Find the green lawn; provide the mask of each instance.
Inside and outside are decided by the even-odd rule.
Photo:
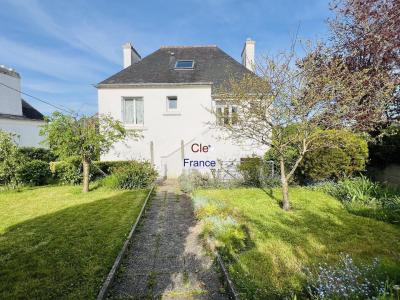
[[[0,193],[0,299],[95,299],[105,277],[109,271],[139,212],[147,194],[146,190],[130,191],[118,191],[101,188],[95,189],[87,194],[83,194],[79,186],[48,186],[35,188],[26,188],[19,192],[13,191]]]
[[[357,263],[363,262],[370,263],[374,257],[379,257],[381,261],[380,271],[387,273],[393,280],[399,282],[400,278],[400,227],[371,219],[350,214],[343,207],[340,202],[321,192],[313,191],[303,188],[291,188],[290,193],[293,211],[285,212],[279,207],[280,191],[277,189],[264,191],[260,189],[244,189],[214,190],[197,190],[196,196],[203,196],[224,203],[217,208],[209,208],[203,211],[202,218],[218,215],[232,215],[244,229],[246,233],[245,247],[241,247],[236,254],[229,253],[224,259],[228,262],[229,271],[240,293],[244,295],[243,299],[267,299],[289,295],[293,292],[299,293],[303,290],[306,279],[303,268],[323,262],[333,264],[337,262],[341,253],[349,253]],[[235,249],[234,241],[227,240],[225,244]]]

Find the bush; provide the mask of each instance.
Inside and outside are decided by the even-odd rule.
[[[368,156],[368,147],[365,139],[346,130],[325,130],[318,134],[318,139],[315,143],[317,150],[307,153],[299,167],[298,176],[303,177],[303,180],[320,181],[332,179],[335,180],[351,176],[356,173],[364,170]],[[324,148],[324,144],[331,145]]]
[[[395,224],[400,224],[400,194],[398,190],[384,186],[378,183],[373,182],[364,176],[355,178],[342,180],[336,183],[328,183],[320,186],[319,188],[340,200],[349,212],[358,215],[368,217]]]
[[[248,157],[246,158],[242,158],[240,164],[238,165],[238,169],[242,176],[243,176],[245,186],[246,185],[260,187],[262,184],[261,175],[263,163],[261,158],[259,157]]]
[[[41,185],[48,183],[49,179],[50,179],[51,175],[49,167],[49,163],[36,159],[28,161],[19,166],[16,172],[17,183],[36,186]]]
[[[99,176],[110,175],[115,168],[122,166],[130,162],[128,161],[93,161],[92,168],[92,172],[95,177]]]
[[[32,147],[22,147],[18,149],[18,151],[21,156],[25,157],[30,160],[41,160],[49,163],[56,160],[56,157],[49,149]]]
[[[50,164],[50,170],[54,178],[63,184],[80,184],[83,178],[82,171],[82,165],[80,157],[75,156],[62,161],[52,162]]]
[[[104,183],[112,188],[125,189],[146,188],[150,186],[156,179],[158,175],[157,172],[149,162],[130,161],[123,164],[117,167],[112,170],[112,175],[108,176],[109,178],[105,179]]]
[[[16,171],[21,161],[19,158],[18,150],[17,146],[14,141],[14,135],[6,132],[0,129],[0,185],[10,185],[14,186],[17,184],[16,175]]]

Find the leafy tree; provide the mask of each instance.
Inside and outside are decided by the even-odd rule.
[[[16,175],[16,171],[18,167],[19,163],[18,147],[15,143],[14,139],[16,135],[6,132],[0,129],[0,183],[7,185],[17,185]]]
[[[83,167],[83,192],[89,192],[89,177],[91,161],[100,155],[109,151],[115,142],[123,140],[128,134],[120,122],[108,116],[89,116],[76,117],[63,114],[59,112],[55,112],[46,120],[46,124],[41,128],[41,134],[46,137],[46,141],[53,152],[62,159],[78,155],[81,159]],[[128,136],[136,137],[140,137],[136,131],[131,131]]]
[[[382,80],[382,71],[393,82],[394,86],[392,93],[392,100],[388,105],[386,111],[388,118],[387,123],[400,118],[400,91],[398,87],[400,82],[400,2],[396,0],[333,0],[330,5],[336,16],[329,20],[331,32],[331,49],[334,55],[342,58],[350,69],[355,71],[368,70],[366,79],[372,84],[378,87],[385,83]],[[373,102],[377,100],[377,96],[372,88],[369,94],[365,95],[363,101]]]
[[[351,129],[361,116],[366,127],[376,123],[382,117],[382,111],[390,98],[392,85],[386,82],[379,88],[366,82],[368,69],[357,71],[352,70],[341,60],[329,56],[321,46],[309,52],[304,59],[297,59],[293,50],[275,57],[267,57],[264,63],[258,66],[258,76],[248,75],[239,80],[232,79],[228,84],[223,86],[219,89],[215,98],[219,104],[235,107],[236,113],[222,122],[219,110],[212,110],[217,120],[212,126],[222,130],[224,137],[229,137],[240,142],[252,142],[256,145],[263,145],[273,148],[278,155],[281,177],[282,195],[282,206],[285,211],[290,209],[288,189],[288,183],[306,154],[324,147],[331,147],[328,138],[325,144],[315,143],[315,139],[323,137],[323,133],[317,134],[319,128],[324,129],[346,128]],[[375,93],[379,94],[381,105],[376,105],[372,114],[369,106],[364,104],[362,100],[371,89],[376,89]],[[326,58],[329,63],[329,67],[321,68]],[[291,156],[292,162],[288,165],[287,156]]]

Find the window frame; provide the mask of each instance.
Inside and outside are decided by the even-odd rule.
[[[183,70],[189,70],[194,69],[195,61],[192,59],[183,59],[181,60],[176,60],[175,64],[174,69]],[[178,67],[179,62],[192,62],[191,67]]]
[[[216,124],[220,126],[229,125],[236,125],[238,121],[238,110],[239,110],[237,105],[231,105],[228,103],[219,103],[216,100],[215,105]]]
[[[141,127],[144,126],[144,98],[141,96],[123,96],[121,102],[121,118],[124,125],[131,126],[137,126]],[[125,116],[125,110],[126,112],[125,106],[127,99],[129,102],[129,100],[133,101],[133,122],[127,122]],[[142,101],[143,113],[142,121],[141,123],[137,123],[137,101]]]
[[[179,112],[179,107],[178,96],[167,96],[166,99],[166,111],[169,113],[174,113]],[[176,100],[176,108],[172,108],[172,109],[170,108],[169,103],[170,100]]]

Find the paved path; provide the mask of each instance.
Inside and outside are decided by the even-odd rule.
[[[131,242],[109,294],[109,298],[114,299],[229,299],[222,292],[219,277],[211,260],[204,252],[199,239],[200,228],[194,220],[191,200],[184,196],[177,194],[173,184],[169,183],[159,187],[156,196],[150,201],[149,206]]]

